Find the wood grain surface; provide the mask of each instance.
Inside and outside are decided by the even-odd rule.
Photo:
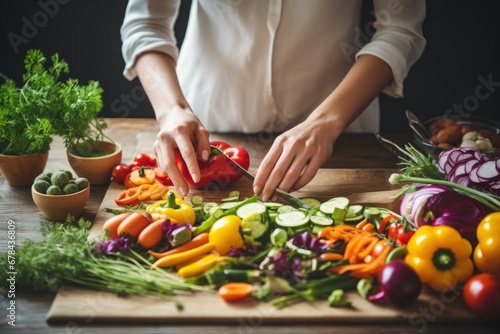
[[[23,291],[16,291],[15,301],[16,309],[16,327],[8,325],[6,316],[9,303],[7,296],[0,296],[0,333],[30,334],[75,333],[189,333],[220,334],[231,333],[246,334],[261,333],[265,334],[342,333],[360,334],[369,332],[377,334],[398,333],[432,334],[443,333],[463,334],[468,333],[499,333],[496,327],[480,321],[470,321],[467,316],[465,321],[438,321],[439,315],[447,310],[449,303],[460,299],[460,295],[439,297],[404,320],[382,322],[376,321],[345,321],[341,318],[326,324],[312,321],[289,324],[293,319],[277,324],[264,321],[260,316],[250,313],[241,318],[223,323],[206,322],[164,323],[154,322],[150,323],[115,320],[105,324],[95,320],[96,312],[104,308],[94,309],[95,303],[105,303],[108,297],[75,301],[68,311],[75,307],[86,313],[77,321],[62,321],[47,323],[46,320],[58,291],[47,291],[35,294]],[[347,194],[391,190],[386,178],[397,168],[398,159],[378,144],[372,134],[341,134],[334,147],[334,153],[319,173],[334,178],[334,182],[327,186],[320,184],[308,186],[294,194],[300,196],[311,193],[320,198]],[[30,188],[10,187],[0,174],[0,252],[7,252],[7,227],[9,220],[16,223],[16,245],[20,246],[27,240],[36,240],[40,238],[40,223],[43,217],[31,198]],[[105,133],[123,145],[123,162],[128,163],[140,152],[152,153],[152,145],[157,135],[158,127],[154,119],[138,119],[114,118],[106,120],[109,126]],[[265,134],[246,135],[238,134],[212,134],[211,140],[225,140],[234,145],[240,145],[248,148],[251,156],[251,170],[255,171],[274,139],[273,135]],[[92,187],[90,198],[85,207],[84,218],[94,221],[98,215],[108,189],[108,185]],[[56,137],[50,151],[46,171],[69,168],[62,140]],[[402,129],[402,134],[388,134],[387,137],[402,145],[412,138]],[[350,177],[343,179],[334,177],[340,172],[349,173]],[[237,186],[240,190],[249,181],[241,179]],[[129,316],[147,305],[141,305],[137,309],[127,310]],[[211,308],[210,303],[202,308]]]
[[[333,323],[341,321],[350,323],[369,322],[392,323],[408,322],[411,316],[423,308],[429,309],[433,303],[440,301],[440,295],[429,292],[422,294],[417,302],[410,307],[399,309],[384,304],[378,305],[367,301],[354,292],[346,294],[353,304],[353,308],[332,308],[327,306],[325,301],[310,303],[304,302],[280,309],[274,308],[262,303],[258,303],[250,299],[234,304],[224,302],[214,293],[182,293],[174,297],[184,306],[182,311],[177,310],[173,301],[162,298],[149,296],[141,297],[119,297],[114,294],[71,286],[67,286],[59,290],[46,319],[51,323],[82,322],[89,317],[92,311],[93,322],[136,323],[190,323],[194,322],[211,323],[237,323],[238,319],[256,318],[264,324],[315,323]],[[329,189],[336,189],[336,194],[349,197],[353,204],[368,204],[380,207],[392,208],[400,204],[392,198],[400,189],[385,190],[369,193],[347,193],[347,188],[338,188],[341,183],[351,184],[350,180],[356,180],[365,183],[370,179],[381,179],[386,172],[381,170],[367,170],[361,171],[340,169],[333,173],[327,170],[322,170],[310,185],[311,192],[305,191],[304,195],[324,200],[331,198]],[[105,196],[92,227],[89,238],[93,239],[101,236],[104,222],[114,215],[105,209],[117,207],[113,199],[125,188],[120,184],[112,182]],[[457,297],[453,299],[435,319],[436,322],[470,322],[476,319]],[[236,189],[240,190],[243,196],[252,195],[250,191],[251,185],[248,181],[243,179],[220,191],[211,192],[200,190],[193,192],[203,195],[206,201],[217,201],[227,196],[227,192]],[[93,301],[89,306],[88,301]]]

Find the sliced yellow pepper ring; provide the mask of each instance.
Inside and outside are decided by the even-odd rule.
[[[163,184],[156,182],[149,188],[148,195],[151,200],[157,200],[163,197],[164,193],[165,195],[169,189],[168,187],[163,185]]]
[[[149,191],[152,186],[152,184],[143,184],[139,186],[139,194],[137,199],[140,201],[143,201],[149,199]]]

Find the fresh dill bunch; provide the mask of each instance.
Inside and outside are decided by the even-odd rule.
[[[76,220],[69,215],[65,223],[41,222],[41,240],[28,240],[15,249],[16,290],[25,292],[30,291],[50,291],[55,292],[63,284],[74,284],[100,290],[113,292],[121,296],[134,295],[153,295],[162,296],[173,295],[175,291],[194,291],[198,290],[209,291],[205,288],[186,283],[176,275],[162,270],[150,270],[151,264],[137,252],[132,250],[126,254],[100,254],[94,244],[88,241],[89,231],[92,223],[82,218]],[[0,291],[4,293],[9,290],[8,271],[1,271],[0,276]],[[0,257],[1,263],[8,263],[8,253],[2,253]]]

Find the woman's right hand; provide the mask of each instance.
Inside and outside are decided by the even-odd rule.
[[[177,166],[175,152],[178,149],[187,166],[192,178],[196,183],[200,178],[198,159],[203,161],[207,160],[210,152],[209,134],[191,109],[182,92],[177,78],[174,59],[168,55],[160,52],[152,51],[141,54],[136,61],[136,68],[138,76],[154,109],[160,129],[153,147],[160,168],[169,175],[176,189],[183,197],[189,193],[189,187]]]
[[[210,150],[209,134],[196,116],[188,106],[184,108],[177,106],[165,112],[161,120],[159,119],[160,130],[153,145],[153,149],[157,159],[158,165],[164,172],[168,174],[178,192],[182,196],[186,196],[189,191],[189,187],[177,166],[175,151],[179,151],[187,166],[194,182],[198,182],[200,178],[200,171],[198,163],[198,159],[205,162],[208,159]]]

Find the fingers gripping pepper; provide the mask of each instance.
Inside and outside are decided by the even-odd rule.
[[[432,289],[439,292],[450,291],[459,283],[464,283],[473,275],[473,264],[470,258],[472,251],[472,247],[469,241],[461,237],[457,230],[448,226],[436,226],[424,225],[419,228],[409,241],[407,247],[408,254],[405,258],[405,262],[411,266],[416,271],[423,283],[428,283]]]
[[[182,199],[176,196],[174,191],[170,190],[167,193],[167,199],[148,206],[146,209],[147,212],[151,214],[156,213],[163,214],[169,218],[176,220],[180,224],[184,225],[189,223],[190,224],[194,224],[196,218],[196,214],[192,206],[191,206]]]
[[[221,186],[227,186],[228,184],[241,178],[241,173],[228,162],[227,158],[216,152],[212,151],[207,161],[203,162],[199,161],[200,174],[200,180],[197,184],[193,180],[186,164],[177,150],[176,155],[177,165],[187,183],[191,188],[198,189],[214,182]],[[235,161],[244,168],[248,170],[250,163],[250,159],[247,150],[241,147],[233,147],[226,143],[221,141],[213,141],[211,144],[221,149],[227,156]]]

